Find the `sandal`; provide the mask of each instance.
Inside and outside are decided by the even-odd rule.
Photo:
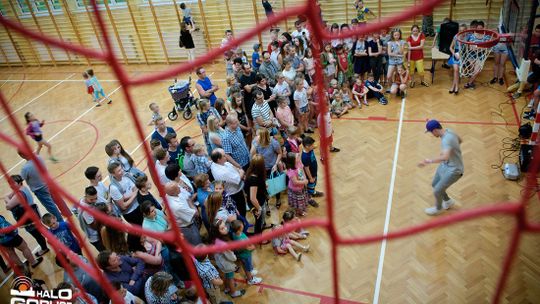
[[[340,152],[340,149],[336,148],[337,147],[333,147],[328,151],[333,152]]]
[[[424,81],[422,81],[421,84],[422,85],[426,87],[429,87],[430,85]]]

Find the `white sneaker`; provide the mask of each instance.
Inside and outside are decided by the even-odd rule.
[[[424,210],[426,214],[433,216],[437,215],[443,212],[443,209],[438,209],[434,206],[432,207],[427,208]]]
[[[455,206],[455,202],[454,200],[450,198],[449,200],[445,201],[442,202],[442,205],[445,210],[446,210],[450,209],[454,204]]]
[[[252,276],[256,276],[258,273],[259,272],[255,269],[251,269],[253,270],[250,272]]]
[[[249,285],[257,285],[261,283],[262,281],[262,279],[258,277],[253,276],[248,282]]]

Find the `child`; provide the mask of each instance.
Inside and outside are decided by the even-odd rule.
[[[38,147],[35,154],[39,154],[43,146],[47,147],[47,151],[50,160],[54,162],[59,162],[52,154],[52,147],[43,137],[41,128],[45,122],[43,119],[41,122],[30,112],[26,112],[24,116],[27,124],[26,130],[26,134],[28,135],[38,143]]]
[[[361,78],[358,77],[356,80],[352,90],[353,97],[355,102],[357,103],[359,108],[362,108],[362,103],[367,106],[369,106],[368,102],[367,101],[367,93],[369,89],[364,85],[364,83]]]
[[[294,126],[289,126],[287,129],[287,135],[286,140],[284,143],[284,153],[292,152],[295,153],[300,154],[301,151],[300,148],[302,141],[300,137],[302,133],[301,130],[293,125]]]
[[[232,75],[228,75],[226,78],[226,85],[227,83],[226,94],[227,98],[230,99],[235,92],[235,91],[238,87],[239,90],[239,85],[237,79],[237,78]],[[240,90],[237,91],[240,92]]]
[[[295,211],[297,216],[305,216],[306,214],[308,200],[308,196],[307,192],[305,188],[308,182],[305,176],[304,172],[302,168],[297,166],[297,158],[295,153],[290,152],[286,154],[285,163],[287,171],[287,175],[289,179],[288,184],[288,198],[289,206]]]
[[[309,204],[314,207],[318,207],[320,205],[312,199],[315,197],[321,197],[324,195],[322,192],[316,191],[317,178],[317,174],[318,166],[316,157],[314,151],[314,145],[315,141],[311,136],[307,136],[302,140],[303,147],[301,157],[302,162],[304,171],[308,180],[307,188],[310,198],[308,201]]]
[[[420,32],[418,25],[413,25],[411,29],[411,36],[407,39],[408,47],[408,62],[409,70],[411,77],[410,87],[413,88],[415,84],[414,79],[415,70],[417,70],[422,85],[428,88],[429,84],[424,81],[424,67],[423,63],[424,55],[423,49],[425,40],[424,34]]]
[[[120,282],[111,282],[111,283],[113,287],[120,295],[124,300],[126,304],[144,304],[145,302],[138,297],[134,295],[129,291],[125,288],[124,288]],[[112,299],[110,303],[112,304]]]
[[[214,259],[217,266],[224,275],[225,281],[225,292],[229,294],[233,298],[239,297],[245,294],[245,290],[236,290],[234,279],[234,274],[237,268],[236,264],[237,258],[233,251],[229,250],[221,252],[214,253]],[[217,219],[212,225],[211,236],[214,240],[214,245],[224,245],[230,241],[229,230],[225,221]]]
[[[194,156],[192,156],[192,160],[195,165],[195,175],[197,174],[204,173],[206,174],[210,170],[210,166],[212,163],[208,157],[205,146],[201,144],[195,144],[193,151]]]
[[[325,83],[329,83],[330,80],[337,77],[336,60],[334,56],[332,47],[331,42],[326,42],[324,46],[324,50],[321,54],[321,63],[322,67],[324,70],[324,75]]]
[[[47,213],[42,216],[41,220],[44,225],[48,227],[50,232],[61,242],[72,251],[78,255],[82,255],[81,249],[77,239],[73,235],[71,231],[68,223],[64,221],[59,223],[54,215]],[[59,260],[56,257],[57,265]]]
[[[402,34],[400,29],[397,28],[392,30],[391,35],[391,41],[389,41],[387,45],[388,63],[387,79],[388,83],[392,83],[393,75],[397,67],[398,66],[404,64],[405,45],[405,41],[401,40]]]
[[[374,77],[373,73],[369,73],[368,78],[365,83],[365,86],[369,89],[367,93],[367,98],[369,98],[374,97],[378,99],[379,103],[383,105],[387,105],[388,101],[387,100],[384,96],[384,91],[382,85],[379,84],[374,78]]]
[[[148,124],[148,126],[154,125],[157,119],[162,117],[160,113],[160,109],[158,105],[154,102],[153,102],[149,104],[149,109],[151,110],[152,114],[152,116],[150,121]]]
[[[334,98],[331,104],[331,113],[337,116],[338,118],[348,113],[348,106],[344,104],[341,91],[337,91],[334,95]],[[320,117],[321,113],[319,113]]]
[[[449,94],[453,94],[458,95],[459,91],[459,81],[460,77],[459,75],[460,57],[460,53],[461,45],[457,39],[457,35],[455,35],[451,43],[450,48],[451,55],[448,61],[448,65],[453,67],[453,77],[452,86],[449,91]],[[467,28],[466,24],[461,24],[459,28],[459,32],[465,31]]]
[[[401,65],[397,67],[397,73],[394,78],[394,81],[391,86],[390,93],[394,95],[400,94],[400,98],[404,98],[406,94],[407,84],[410,80],[409,71],[406,69]]]
[[[296,90],[294,93],[294,100],[296,108],[299,114],[299,127],[306,133],[313,133],[315,132],[308,127],[308,121],[309,105],[308,100],[307,91],[304,86],[304,79],[296,79],[295,82]]]
[[[99,103],[97,103],[96,107],[97,107],[101,106],[101,102],[98,102],[99,101],[94,98],[94,89],[91,82],[89,75],[85,72],[82,73],[82,74],[84,81],[85,79],[85,84],[87,88],[87,93],[91,95],[93,99],[93,101]]]
[[[284,254],[289,253],[299,262],[302,256],[302,253],[297,253],[294,248],[295,247],[302,249],[305,253],[309,252],[310,245],[303,245],[296,241],[291,239],[287,234],[283,234],[272,239],[272,245],[275,251],[279,254]],[[278,229],[282,227],[282,225],[277,225],[272,229]]]
[[[294,126],[294,116],[289,106],[289,102],[288,98],[282,97],[278,97],[278,107],[276,111],[276,117],[278,120],[280,124],[280,132],[283,139],[287,138],[286,133],[286,131],[289,127]]]
[[[376,16],[371,10],[364,5],[364,1],[362,0],[355,0],[354,4],[357,11],[357,16],[356,18],[358,22],[358,24],[365,24],[367,21],[366,14],[368,14],[372,17],[375,18]]]
[[[324,113],[320,112],[317,118],[317,122],[319,126],[319,129],[322,124],[325,124],[326,128],[325,138],[327,139],[330,149],[329,151],[335,153],[333,152],[338,152],[341,150],[333,146],[333,130],[331,120],[331,115],[329,111],[327,111],[327,112],[323,114]],[[324,160],[322,156],[323,154],[323,149],[322,151],[323,146],[321,144],[320,149],[321,161],[325,161]]]
[[[327,91],[327,95],[330,100],[333,100],[335,96],[336,93],[338,93],[338,81],[335,79],[331,79],[333,80],[330,80],[329,86]]]
[[[259,43],[256,43],[253,45],[252,62],[253,71],[257,73],[262,61],[260,57],[260,52],[259,54],[260,48],[261,48]]]
[[[351,97],[351,92],[350,83],[348,79],[345,79],[341,87],[342,96],[344,104],[350,109],[355,107],[355,104],[352,102]]]
[[[299,220],[295,215],[296,213],[294,209],[290,208],[284,212],[282,216],[283,224],[295,222],[300,222],[300,218]],[[306,230],[303,228],[299,228],[298,230],[288,233],[288,237],[291,239],[296,240],[303,239],[307,239],[310,233]]]
[[[241,260],[246,276],[248,284],[251,285],[257,285],[261,283],[262,279],[255,276],[258,272],[253,268],[252,261],[252,251],[256,248],[253,244],[246,247],[247,248],[237,250],[236,253],[237,257]],[[231,223],[232,235],[232,239],[235,241],[240,240],[244,240],[248,239],[244,232],[243,233],[244,226],[243,222],[239,220],[236,220]]]
[[[192,9],[187,7],[185,3],[181,3],[180,6],[183,12],[183,22],[192,27],[190,28],[195,28],[194,22],[192,16],[191,17]]]
[[[210,261],[207,255],[203,256],[198,256],[193,259],[199,276],[202,282],[203,287],[206,291],[207,297],[210,303],[215,304],[226,303],[225,298],[220,289],[220,286],[223,285],[223,281],[220,277],[219,273],[215,267]]]
[[[94,73],[93,69],[88,69],[86,72],[90,78],[90,82],[93,87],[94,97],[94,98],[98,102],[100,94],[103,98],[108,98],[108,104],[112,104],[112,99],[109,97],[105,95],[103,88],[94,74]]]
[[[338,71],[338,82],[341,86],[348,77],[348,72],[349,68],[348,61],[348,54],[345,50],[345,48],[343,44],[339,44],[336,48],[337,53]]]

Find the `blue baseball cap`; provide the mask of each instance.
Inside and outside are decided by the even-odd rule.
[[[434,120],[429,120],[426,124],[426,132],[431,132],[436,129],[442,129],[442,125],[439,122],[439,121],[432,119]]]

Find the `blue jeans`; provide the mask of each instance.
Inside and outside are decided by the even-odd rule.
[[[36,196],[38,199],[46,209],[46,210],[57,218],[58,222],[62,222],[64,221],[60,212],[56,204],[53,200],[47,186],[45,186],[37,190],[32,191]]]
[[[250,272],[253,270],[252,257],[250,254],[249,257],[239,257],[244,267],[245,271]],[[264,216],[263,214],[262,216]]]

